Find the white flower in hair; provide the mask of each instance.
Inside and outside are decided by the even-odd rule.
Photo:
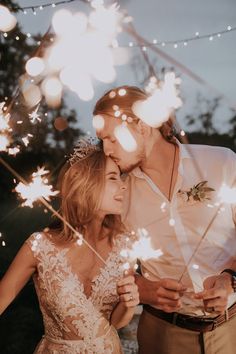
[[[84,138],[79,140],[74,149],[72,154],[70,155],[69,162],[71,166],[75,163],[83,159],[84,159],[96,151],[101,151],[101,146],[99,145],[99,141],[97,138],[89,137],[88,138]]]

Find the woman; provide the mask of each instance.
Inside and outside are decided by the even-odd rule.
[[[0,283],[0,314],[8,306],[32,275],[33,277],[44,321],[45,335],[36,349],[35,353],[53,353],[114,354],[122,353],[119,339],[115,328],[126,326],[133,316],[135,306],[139,303],[139,297],[133,276],[129,275],[124,276],[124,263],[128,261],[120,256],[120,251],[129,246],[130,238],[124,234],[124,228],[120,220],[120,215],[122,211],[122,202],[125,188],[116,165],[110,158],[106,158],[102,150],[97,146],[90,143],[82,142],[76,149],[70,160],[69,166],[63,169],[61,187],[61,206],[60,213],[64,220],[62,226],[55,229],[47,229],[42,232],[33,234],[22,247]]]

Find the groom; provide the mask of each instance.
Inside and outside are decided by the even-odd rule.
[[[97,103],[94,110],[94,124],[98,137],[102,139],[105,154],[114,160],[122,172],[128,173],[127,184],[129,185],[127,199],[127,211],[123,221],[134,230],[145,228],[149,234],[153,248],[162,250],[163,255],[157,259],[140,260],[142,275],[136,275],[136,281],[139,288],[141,303],[144,304],[138,330],[139,354],[216,354],[235,354],[236,339],[236,204],[218,204],[218,192],[224,183],[231,188],[236,186],[236,155],[230,150],[225,148],[196,145],[181,145],[173,135],[173,125],[170,119],[158,128],[153,128],[133,114],[132,106],[135,102],[147,99],[146,93],[136,87],[124,86],[112,90],[105,94]],[[126,145],[128,136],[137,146],[133,152]],[[123,136],[119,133],[122,126],[126,132]]]

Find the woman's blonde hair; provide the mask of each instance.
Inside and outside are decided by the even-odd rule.
[[[94,109],[93,114],[96,115],[101,114],[106,114],[114,117],[114,111],[113,106],[117,105],[121,111],[127,115],[132,117],[134,122],[136,122],[140,119],[134,115],[132,108],[133,104],[137,101],[141,100],[145,100],[150,96],[146,92],[135,86],[130,86],[124,85],[126,86],[121,86],[110,90],[103,95],[97,102]],[[172,118],[171,117],[158,128],[166,141],[170,142],[175,143],[174,132],[175,132]],[[124,95],[118,93],[124,91],[122,90],[126,90]]]
[[[96,216],[98,211],[104,188],[105,180],[106,157],[102,149],[93,152],[84,158],[73,163],[71,167],[68,162],[63,168],[60,177],[59,185],[61,201],[60,213],[64,220],[68,222],[72,227],[82,234],[84,234],[85,230]],[[121,221],[121,217],[118,215],[106,215],[101,226],[107,234],[110,240],[117,234],[124,231],[124,227]],[[73,232],[64,221],[60,233],[63,240],[72,240],[75,236]]]

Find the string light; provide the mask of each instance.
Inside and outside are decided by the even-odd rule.
[[[126,47],[131,47],[140,48],[144,51],[146,51],[147,47],[160,46],[164,47],[167,45],[173,46],[175,49],[179,47],[179,45],[187,46],[189,42],[205,39],[209,39],[212,42],[215,37],[219,38],[223,37],[221,36],[230,32],[236,31],[236,26],[234,27],[228,25],[227,28],[221,31],[206,34],[200,35],[198,31],[197,33],[196,31],[195,36],[193,36],[181,39],[177,39],[166,41],[159,41],[156,39],[151,40],[153,41],[147,41],[144,46],[143,44],[130,42],[129,41],[128,45],[120,45],[121,48]]]
[[[195,36],[187,37],[187,38],[171,40],[167,41],[159,41],[155,38],[144,45],[136,43],[134,43],[131,41],[126,45],[118,45],[122,48],[129,47],[141,47],[143,51],[147,51],[147,47],[156,46],[160,46],[164,47],[167,45],[172,45],[176,49],[178,48],[178,44],[182,44],[183,46],[187,46],[189,42],[204,39],[209,39],[209,41],[213,41],[214,37],[221,38],[225,34],[236,30],[236,26],[234,27],[228,25],[224,30],[216,32],[200,35],[199,31],[195,31]],[[78,1],[89,4],[95,8],[103,5],[103,1],[98,1],[94,6],[94,2],[90,0],[64,0],[56,3],[52,2],[46,3],[42,5],[41,4],[37,4],[33,6],[15,7],[14,5],[14,10],[22,11],[24,15],[28,14],[27,10],[32,10],[33,14],[36,15],[36,8],[41,11],[44,9],[49,7],[54,8],[60,5],[67,4]],[[130,18],[130,16],[127,16],[126,19]],[[128,22],[125,19],[124,22]]]
[[[78,1],[85,3],[90,4],[90,0],[63,0],[56,3],[52,2],[46,3],[42,5],[43,4],[36,4],[33,6],[22,6],[24,7],[16,6],[12,6],[12,9],[15,11],[22,11],[24,15],[27,15],[29,12],[26,10],[32,10],[33,14],[35,15],[37,14],[35,9],[39,9],[41,11],[49,7],[54,8],[60,5],[68,4],[73,2]]]
[[[135,43],[132,41],[128,42],[128,44],[119,44],[118,41],[113,41],[111,45],[114,48],[140,48],[145,52],[146,52],[148,47],[159,46],[165,47],[166,46],[173,46],[174,50],[175,49],[179,48],[181,44],[182,46],[187,47],[189,43],[198,40],[207,39],[211,42],[216,38],[221,39],[222,35],[226,34],[230,32],[235,32],[236,30],[236,25],[235,27],[227,26],[227,28],[228,29],[217,32],[201,35],[180,39],[167,41],[157,41],[157,39],[154,39],[151,41],[146,42],[145,45],[141,44]],[[18,42],[20,39],[24,40],[25,38],[21,36],[21,37],[18,34],[15,38]],[[2,34],[5,39],[9,38],[8,33],[5,32]],[[27,38],[32,38],[32,34],[28,33],[26,35]],[[53,37],[49,39],[52,43],[54,41]],[[33,11],[34,15],[36,15],[37,14],[35,10]],[[40,45],[41,41],[38,41],[37,44]]]

